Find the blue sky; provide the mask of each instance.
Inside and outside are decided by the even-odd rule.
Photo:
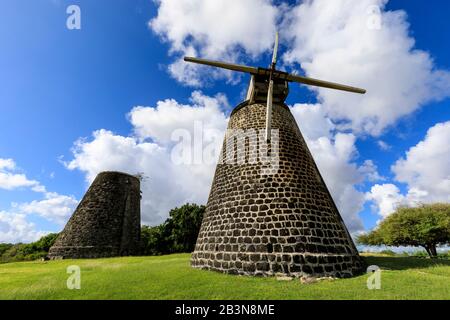
[[[37,181],[36,185],[45,186],[45,192],[32,191],[30,183],[15,187],[0,186],[0,210],[4,216],[3,227],[0,219],[0,241],[26,241],[46,231],[59,231],[76,201],[81,199],[96,168],[107,169],[99,165],[80,164],[82,151],[78,150],[79,161],[68,168],[68,163],[78,158],[73,151],[74,143],[84,137],[84,146],[96,140],[91,134],[100,129],[110,130],[116,137],[135,137],[137,145],[142,142],[153,143],[159,139],[155,133],[141,136],[135,134],[139,126],[133,123],[128,115],[135,106],[155,107],[158,102],[171,99],[181,105],[192,105],[191,93],[195,90],[201,90],[203,97],[214,97],[217,108],[227,116],[231,108],[240,102],[247,83],[247,77],[227,83],[226,76],[220,75],[216,79],[195,87],[187,85],[169,73],[168,68],[182,53],[170,38],[164,42],[164,30],[155,31],[147,23],[158,16],[161,3],[148,0],[84,1],[17,0],[1,2],[0,15],[0,159],[11,159],[16,165],[3,170],[13,175],[25,175],[28,181]],[[418,106],[395,118],[378,133],[356,129],[357,125],[333,130],[328,137],[333,145],[338,133],[355,135],[353,156],[345,160],[359,168],[369,159],[375,164],[377,173],[384,178],[379,181],[366,181],[353,186],[361,194],[371,191],[374,185],[394,184],[399,190],[395,195],[408,202],[407,192],[414,187],[414,178],[396,179],[390,167],[402,158],[407,159],[406,152],[425,140],[428,131],[436,125],[450,120],[449,93],[446,88],[440,88],[434,97],[419,99]],[[437,2],[390,0],[381,12],[402,10],[408,15],[403,20],[409,23],[408,37],[415,40],[414,48],[427,52],[432,63],[431,70],[450,71],[450,54],[448,14],[450,3],[442,1]],[[218,52],[217,58],[231,58],[236,61],[266,66],[270,58],[270,49],[238,46],[222,51],[198,43],[186,36],[184,44],[194,43],[199,55],[203,52]],[[288,104],[322,104],[324,109],[331,98],[317,96],[317,92],[292,84]],[[55,201],[56,206],[61,205],[64,218],[56,219],[28,206],[28,210],[23,209],[24,205],[56,196],[47,193],[70,197],[61,202]],[[383,198],[376,201],[365,201],[357,214],[365,229],[372,228],[383,215],[378,213]],[[67,30],[66,25],[66,7],[75,3],[81,7],[81,30]],[[292,25],[288,31],[279,28],[282,35],[281,48],[283,52],[295,51],[287,36],[295,36],[296,30]],[[22,216],[19,223],[25,223],[31,235],[19,234],[9,225],[14,215]],[[186,200],[204,199],[204,193],[191,197],[185,192],[174,196],[166,205],[179,204]],[[148,223],[156,223],[164,217],[162,213],[146,212]],[[297,6],[302,4],[279,1],[273,2],[260,0],[276,8],[285,5]],[[422,201],[448,201],[448,196],[426,197]],[[222,103],[216,99],[218,92],[226,96],[228,103]],[[337,125],[341,115],[327,115]],[[380,139],[390,147],[382,151],[379,146]],[[211,169],[205,171],[205,182],[211,175]],[[285,68],[295,68],[298,64],[289,65],[286,58]],[[348,81],[356,86],[351,77],[336,80]],[[166,198],[162,195],[156,199],[149,197],[150,202]],[[420,188],[424,188],[426,177],[421,180]],[[436,177],[446,183],[448,177]],[[368,4],[384,2],[367,0]],[[153,205],[144,210],[157,210]],[[325,176],[334,174],[323,171]]]

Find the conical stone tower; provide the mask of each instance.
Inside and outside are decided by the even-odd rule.
[[[347,277],[360,273],[363,269],[363,263],[298,127],[289,109],[284,103],[289,91],[287,83],[292,82],[361,94],[365,94],[366,90],[350,86],[287,73],[276,69],[278,42],[277,34],[270,68],[252,67],[190,57],[185,57],[185,61],[251,74],[251,79],[246,101],[235,108],[231,115],[220,159],[215,174],[204,217],[191,262],[193,267],[215,270],[235,274],[262,275],[284,274],[295,276],[305,275]]]
[[[246,101],[232,112],[228,126],[229,132],[241,132],[246,138],[247,163],[236,163],[236,155],[229,151],[238,150],[239,146],[233,146],[233,139],[228,135],[225,139],[222,152],[222,159],[217,166],[204,217],[194,252],[190,261],[193,267],[214,270],[233,274],[256,275],[272,275],[280,273],[297,277],[306,275],[321,276],[348,277],[362,272],[363,263],[308,148],[295,120],[288,107],[281,102],[273,105],[272,112],[272,132],[278,132],[278,146],[270,151],[278,152],[278,164],[273,170],[273,165],[258,161],[251,163],[252,152],[248,149],[251,142],[259,141],[258,148],[264,148],[260,133],[264,131],[266,124],[266,106],[262,104]]]
[[[54,259],[77,258],[93,258],[132,255],[138,254],[140,246],[140,180],[134,176],[119,172],[101,172],[95,179],[63,230],[49,251],[49,258]]]

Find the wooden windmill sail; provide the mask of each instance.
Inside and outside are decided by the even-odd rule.
[[[251,79],[246,100],[235,108],[231,114],[228,129],[251,132],[245,136],[252,141],[257,141],[256,132],[264,129],[264,141],[269,144],[268,149],[275,150],[271,144],[273,130],[277,131],[278,166],[276,170],[265,171],[267,163],[240,163],[218,162],[208,201],[205,214],[191,261],[193,267],[215,270],[232,274],[267,275],[281,273],[295,276],[310,275],[328,275],[340,277],[352,276],[362,271],[363,263],[335,204],[316,165],[301,133],[289,109],[284,102],[289,92],[288,83],[293,82],[362,94],[366,93],[364,89],[287,73],[276,69],[278,45],[277,33],[272,61],[269,68],[253,67],[189,57],[185,57],[185,61],[251,74]],[[225,136],[222,155],[235,148]]]
[[[341,84],[291,74],[277,70],[276,69],[278,46],[278,33],[276,33],[275,42],[272,61],[269,69],[259,67],[259,68],[222,62],[190,57],[185,57],[184,61],[200,64],[241,72],[252,74],[252,80],[253,84],[255,76],[265,80],[267,91],[266,127],[266,140],[270,141],[271,114],[273,99],[274,81],[283,82],[286,89],[286,97],[288,92],[287,87],[287,82],[295,82],[313,86],[323,87],[332,89],[345,91],[362,94],[366,94],[366,90],[359,88]],[[249,89],[253,89],[252,84],[251,84]],[[256,91],[254,89],[252,94]],[[252,97],[246,97],[251,99]]]

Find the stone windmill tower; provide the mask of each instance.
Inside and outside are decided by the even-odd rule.
[[[284,274],[292,276],[323,276],[350,277],[363,271],[363,263],[292,114],[284,102],[288,94],[288,82],[294,82],[363,94],[366,90],[286,73],[276,69],[278,38],[277,34],[272,63],[269,69],[251,67],[187,57],[185,61],[207,65],[251,74],[251,80],[246,100],[232,111],[219,162],[217,166],[210,193],[205,214],[191,261],[193,267],[214,270],[232,274],[265,275]]]
[[[119,172],[101,172],[94,180],[62,232],[58,236],[48,255],[50,259],[81,258],[92,258],[135,255],[139,253],[140,245],[140,180],[135,176]]]

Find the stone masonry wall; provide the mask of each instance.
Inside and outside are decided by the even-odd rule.
[[[63,230],[58,237],[54,245],[50,248],[49,257],[53,259],[62,258],[94,258],[139,254],[140,236],[140,182],[138,178],[130,175],[118,172],[102,172],[97,176]]]
[[[205,214],[191,261],[192,267],[214,270],[233,274],[256,275],[269,275],[282,274],[299,277],[303,275],[345,277],[356,275],[362,271],[363,263],[326,186],[318,170],[292,114],[285,105],[273,105],[272,129],[279,129],[279,168],[274,174],[268,175],[261,174],[265,164],[259,163],[227,164],[225,160],[217,166],[209,197]],[[265,129],[265,104],[244,104],[234,110],[229,121],[228,129]],[[225,139],[221,156],[227,161],[227,149],[233,148],[230,139]],[[255,134],[249,134],[249,141],[258,139]],[[245,143],[251,159],[253,152],[249,148],[249,143]]]

